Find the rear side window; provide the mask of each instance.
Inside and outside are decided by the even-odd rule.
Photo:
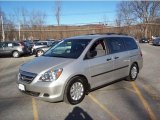
[[[3,43],[0,43],[0,47],[4,46],[3,45]]]
[[[13,43],[13,46],[19,46],[19,44],[17,43]]]
[[[134,39],[132,38],[123,38],[126,46],[127,50],[131,50],[138,49],[138,47]]]
[[[123,39],[119,37],[114,37],[110,38],[107,38],[107,42],[109,46],[110,52],[111,53],[116,53],[124,51],[125,49],[123,41]]]
[[[13,47],[13,44],[12,43],[8,43],[7,47]]]

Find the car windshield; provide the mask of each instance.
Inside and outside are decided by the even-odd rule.
[[[66,39],[54,46],[43,55],[44,56],[50,57],[54,57],[69,58],[74,58],[74,59],[78,58],[89,43],[92,40],[90,39]]]

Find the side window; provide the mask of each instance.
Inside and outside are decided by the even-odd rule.
[[[17,43],[13,43],[12,42],[13,46],[19,46],[19,44]]]
[[[124,51],[125,49],[123,41],[123,39],[119,37],[114,37],[110,38],[107,38],[107,42],[109,46],[110,52],[111,53],[116,53]]]
[[[89,50],[87,54],[90,53],[91,54],[95,54],[92,56],[93,55],[89,56],[91,55],[87,56],[87,58],[92,58],[94,57],[95,58],[96,57],[100,57],[106,55],[106,46],[104,40],[98,40],[94,43],[93,44]]]
[[[132,38],[124,38],[125,43],[127,50],[133,50],[138,48],[138,47],[134,39]]]
[[[4,43],[0,43],[0,48],[2,48],[3,44]]]
[[[42,42],[42,45],[47,45],[47,42]]]
[[[8,47],[8,43],[3,43],[3,47],[5,48]]]
[[[7,46],[8,47],[13,47],[13,44],[12,43],[8,43]]]

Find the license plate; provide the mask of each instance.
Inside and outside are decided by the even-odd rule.
[[[23,84],[19,84],[18,87],[21,91],[25,91],[25,86]]]

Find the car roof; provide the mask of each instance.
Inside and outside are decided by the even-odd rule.
[[[37,43],[44,42],[50,42],[48,41],[37,41]]]
[[[110,34],[93,34],[89,35],[84,35],[78,36],[67,38],[68,39],[97,39],[107,37],[128,37],[132,38],[130,36],[126,35]]]
[[[21,41],[0,41],[0,43],[19,43]]]

